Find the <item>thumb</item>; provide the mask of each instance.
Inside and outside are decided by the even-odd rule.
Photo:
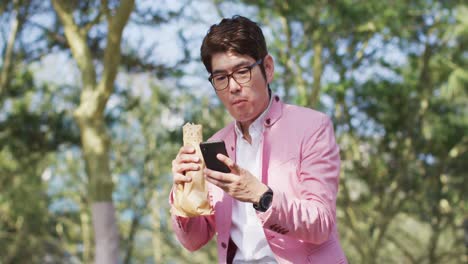
[[[233,172],[237,172],[239,171],[239,167],[238,166],[233,160],[226,156],[222,154],[217,154],[217,159],[224,163],[231,171],[231,173]]]

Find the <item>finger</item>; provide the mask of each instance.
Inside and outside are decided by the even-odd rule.
[[[215,178],[212,178],[206,175],[205,174],[205,179],[209,182],[215,185],[224,190],[226,189],[226,183],[220,181]]]
[[[184,174],[189,171],[197,171],[201,169],[201,168],[198,164],[190,163],[180,163],[182,164],[177,164],[179,165],[175,167],[175,173],[179,173]]]
[[[182,174],[176,173],[178,174],[174,174],[173,179],[174,183],[179,184],[185,183],[187,182],[191,182],[192,180],[193,179],[189,176],[185,176]]]
[[[180,154],[176,159],[177,162],[180,163],[191,163],[191,162],[195,163],[199,163],[200,161],[200,159],[198,155],[192,154]]]
[[[178,155],[177,153],[176,160],[178,161],[185,162],[188,160],[192,160],[196,159],[198,162],[199,158],[198,155],[194,155],[196,154],[196,150],[193,146],[189,145],[185,145],[187,146],[182,146],[179,150]]]
[[[217,154],[217,159],[224,163],[227,167],[228,166],[232,173],[233,172],[237,172],[238,170],[238,168],[236,164],[233,160],[226,156],[222,154]]]
[[[192,154],[196,152],[194,151],[196,151],[194,147],[190,145],[185,145],[187,146],[182,146],[179,151],[179,154]]]
[[[185,174],[186,171],[197,171],[201,169],[201,167],[199,164],[193,163],[180,163],[176,160],[173,160],[172,162],[172,166],[171,170],[173,174],[179,174],[177,173],[184,174]]]
[[[183,146],[180,148],[175,160],[179,162],[182,162],[193,161],[198,158],[198,159],[196,162],[199,160],[198,155],[195,155],[196,151],[195,148],[189,145],[185,146]]]
[[[205,168],[204,171],[204,175],[209,178],[227,184],[232,182],[233,180],[231,176],[231,174],[224,173],[213,170],[211,170],[207,168]]]

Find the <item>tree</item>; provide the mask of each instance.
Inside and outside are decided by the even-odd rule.
[[[95,263],[118,263],[119,238],[112,198],[113,184],[109,164],[109,151],[110,139],[107,134],[104,119],[104,110],[107,102],[113,90],[121,56],[120,47],[123,30],[129,18],[134,6],[134,0],[124,0],[119,5],[103,1],[93,19],[86,21],[76,21],[74,15],[75,9],[82,5],[86,11],[91,11],[90,7],[83,3],[58,0],[53,0],[52,3],[57,14],[64,27],[65,35],[73,56],[81,73],[82,87],[80,104],[73,114],[80,128],[81,141],[88,179],[88,194],[92,201],[92,210],[95,244]],[[98,73],[94,62],[93,53],[87,42],[87,38],[91,28],[101,21],[101,17],[105,17],[107,24],[107,31],[106,46],[102,63],[103,70],[98,82],[97,77]]]

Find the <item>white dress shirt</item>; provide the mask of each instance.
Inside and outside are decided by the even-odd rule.
[[[237,246],[237,250],[233,262],[236,263],[277,263],[267,241],[262,227],[256,215],[255,209],[253,208],[252,203],[241,202],[233,198],[232,223],[232,227],[230,232],[231,238]],[[263,124],[264,118],[271,104],[271,98],[269,105],[265,111],[249,126],[249,133],[251,137],[251,144],[244,138],[239,126],[236,121],[235,130],[237,135],[236,146],[236,163],[243,168],[249,171],[261,181],[261,155],[263,143],[263,134],[264,128]]]

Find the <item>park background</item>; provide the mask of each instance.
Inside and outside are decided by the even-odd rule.
[[[215,96],[199,57],[199,48],[209,26],[235,14],[242,14],[260,23],[276,65],[275,81],[270,86],[284,101],[317,109],[328,114],[333,121],[342,161],[337,211],[340,239],[350,263],[468,263],[467,165],[468,155],[468,8],[465,1],[354,1],[350,0],[242,1],[201,0],[157,1],[1,0],[0,8],[0,263],[94,263],[166,263],[215,263],[217,259],[214,241],[195,253],[186,252],[176,240],[170,226],[168,196],[171,185],[171,162],[182,143],[181,126],[186,122],[203,123],[205,139],[232,120]]]

